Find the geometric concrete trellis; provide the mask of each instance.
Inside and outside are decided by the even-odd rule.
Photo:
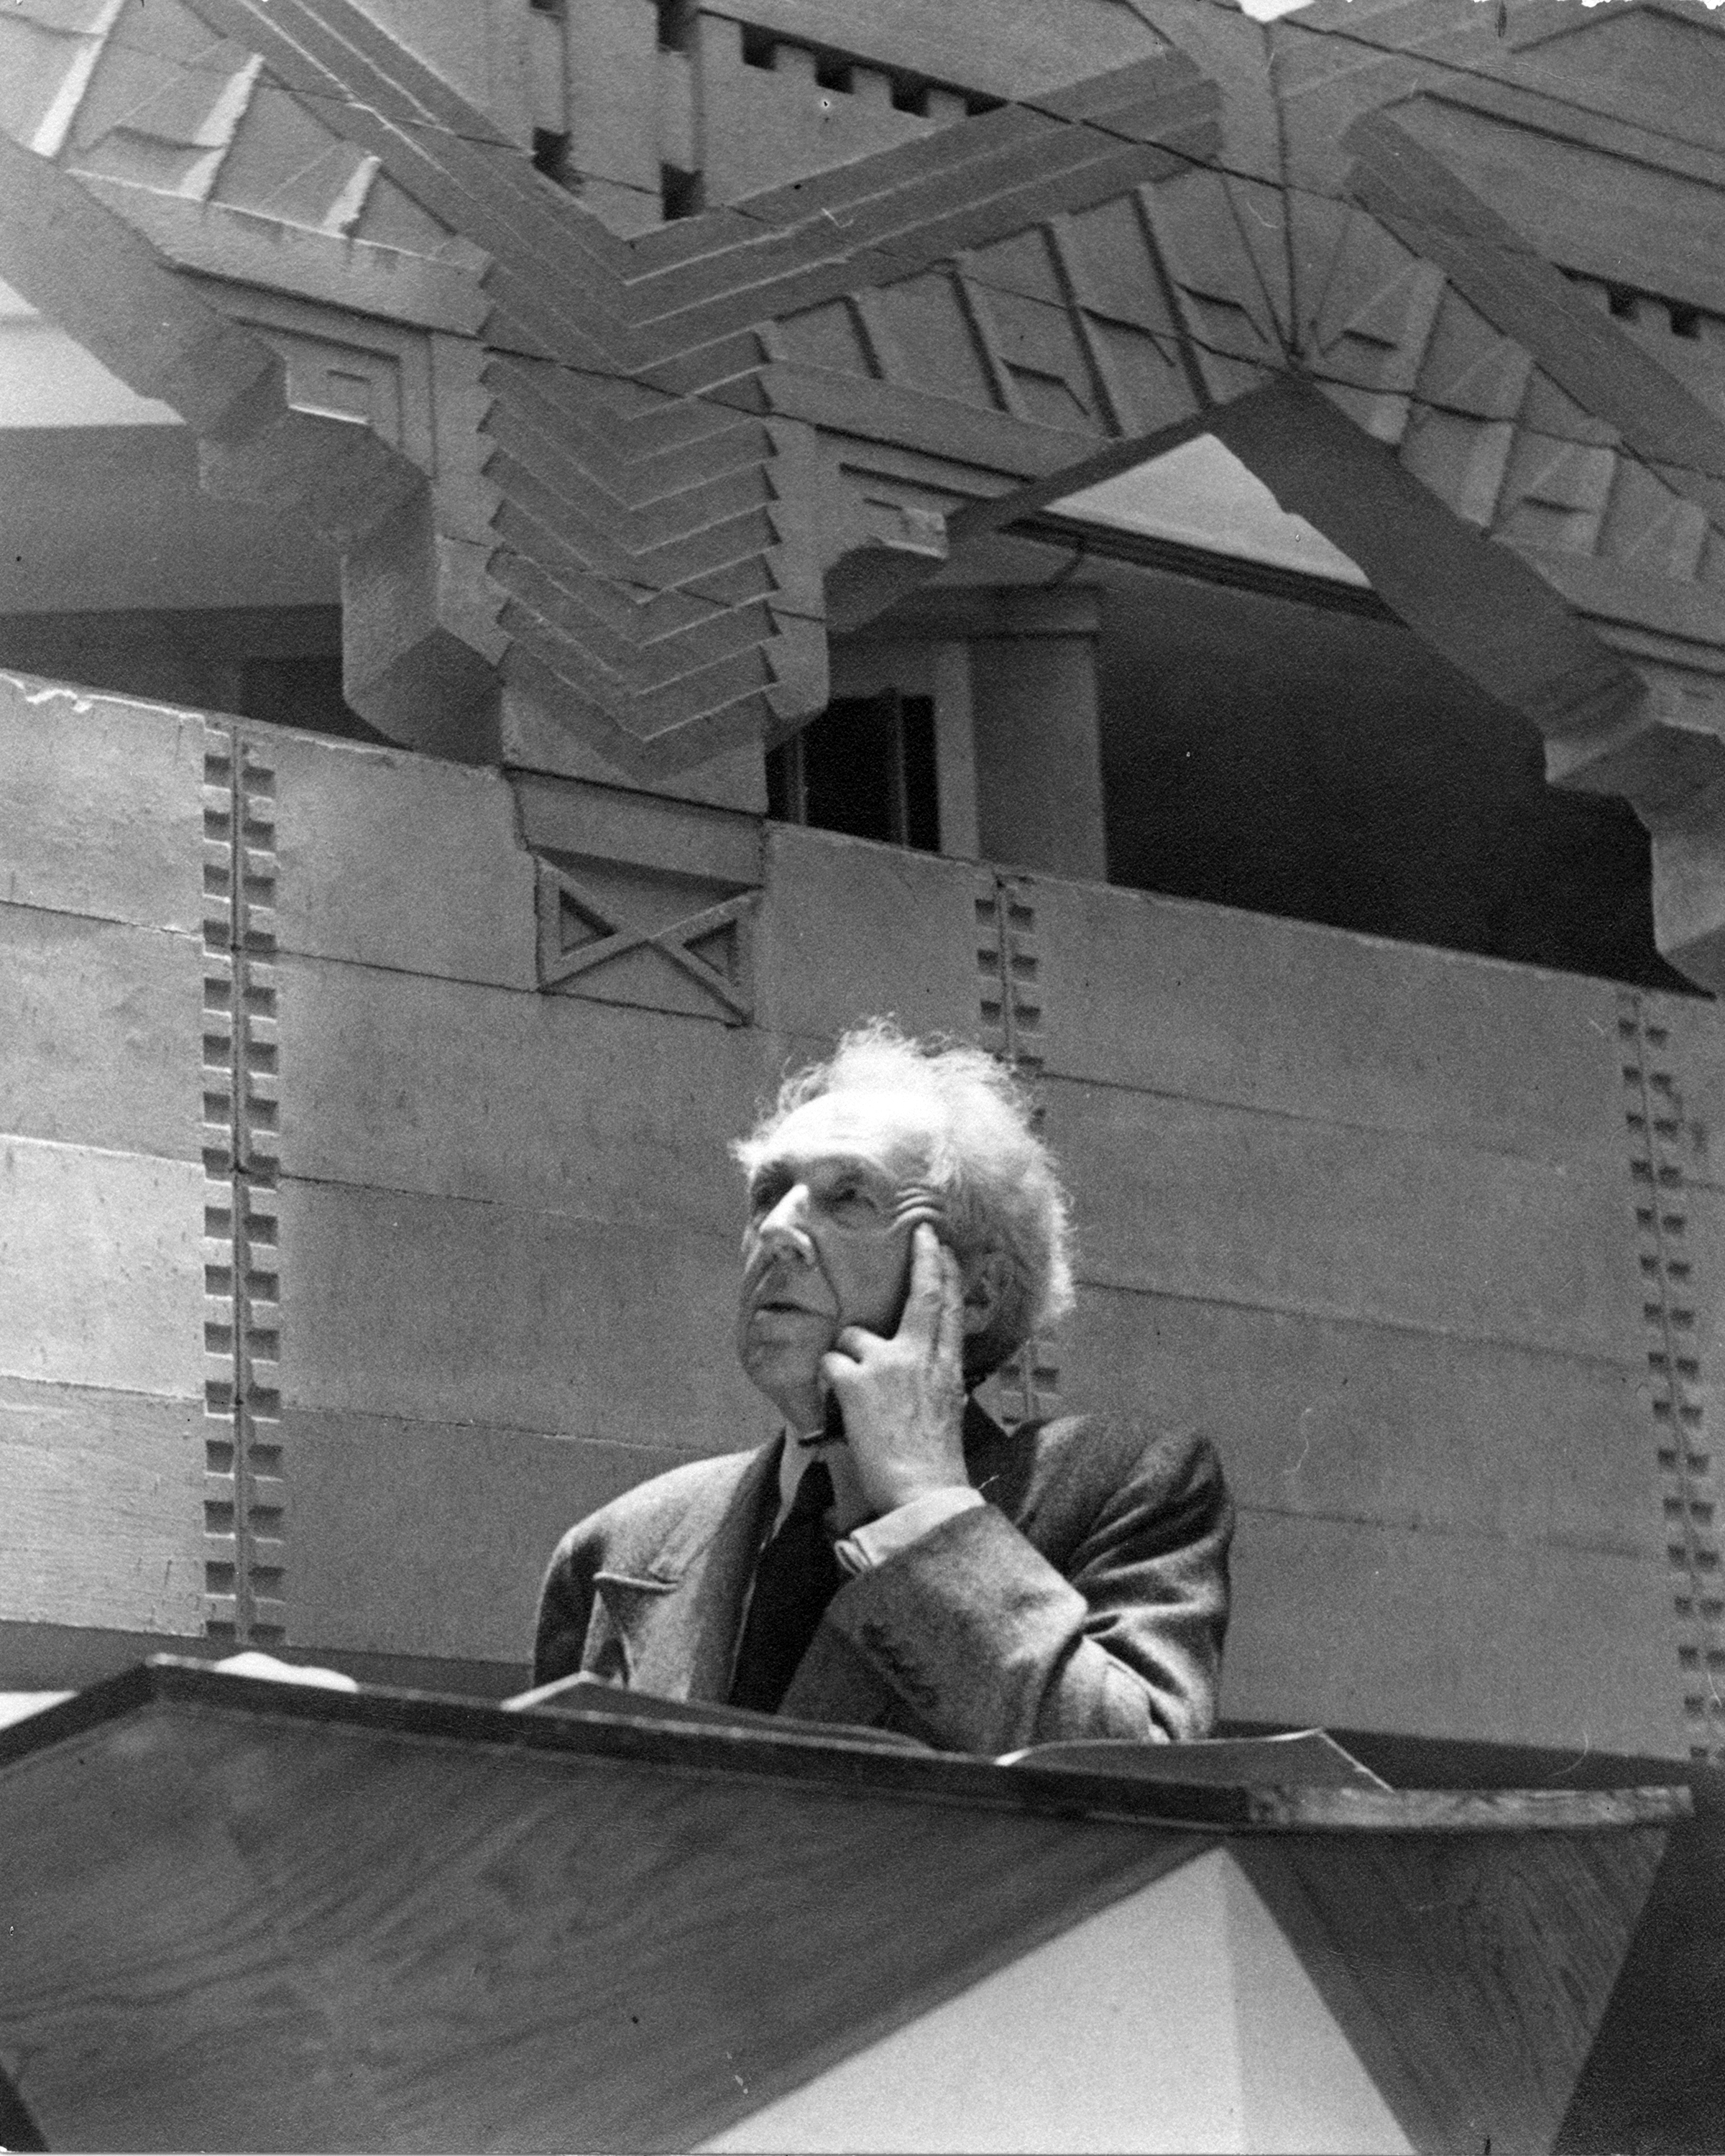
[[[1442,151],[1453,114],[1518,98],[1519,124],[1561,135],[1581,124],[1559,61],[1576,10],[1518,0],[1505,41],[1481,7],[1321,1],[1267,33],[1194,0],[1133,0],[1162,42],[1145,60],[1055,91],[1018,97],[908,142],[627,239],[533,167],[526,152],[347,0],[24,1],[0,17],[0,68],[10,86],[0,150],[0,273],[140,392],[167,401],[201,434],[207,486],[312,517],[341,545],[347,696],[391,737],[448,756],[653,778],[747,742],[781,739],[824,705],[826,631],[863,619],[937,567],[954,542],[1198,433],[1213,433],[1359,565],[1391,607],[1475,680],[1541,728],[1553,780],[1625,793],[1652,829],[1660,946],[1697,980],[1725,985],[1725,428],[1698,388],[1579,290],[1457,175]]]

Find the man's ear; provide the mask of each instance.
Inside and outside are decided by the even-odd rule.
[[[1005,1252],[995,1250],[980,1253],[963,1262],[963,1323],[966,1334],[980,1333],[993,1322],[1011,1283],[1011,1261]]]

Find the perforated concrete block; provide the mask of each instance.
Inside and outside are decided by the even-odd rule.
[[[1665,1566],[1654,1559],[1246,1510],[1234,1548],[1235,1598],[1221,1711],[1232,1718],[1362,1727],[1542,1746],[1681,1756],[1681,1689]]]
[[[203,780],[208,728],[199,716],[0,673],[0,901],[201,934],[203,898]]]
[[[0,1621],[69,1625],[187,1635],[198,1630],[203,1579],[203,1404],[70,1385],[37,1383],[0,1378]]]
[[[939,858],[789,826],[768,827],[768,883],[760,922],[757,1023],[778,1033],[827,1037],[866,1015],[891,1012],[911,1032],[942,1029],[974,1034],[979,1020],[973,869]]]
[[[513,798],[503,776],[400,751],[377,749],[265,729],[248,728],[261,758],[274,767],[277,942],[284,951],[529,989],[536,986],[533,862],[516,839]]]
[[[1658,1556],[1665,1548],[1653,1421],[1645,1367],[1378,1324],[1335,1322],[1216,1301],[1088,1288],[1053,1346],[1063,1406],[1129,1413],[1158,1425],[1203,1427],[1218,1444],[1232,1489],[1241,1502],[1314,1517],[1368,1519],[1386,1526],[1587,1546],[1622,1555]]]
[[[589,1216],[287,1180],[281,1194],[283,1397],[289,1405],[398,1415],[426,1422],[503,1424],[706,1453],[750,1443],[772,1428],[772,1412],[737,1371],[732,1342],[737,1276],[737,1236],[631,1225]]]
[[[1616,993],[1608,984],[1187,901],[1033,877],[1050,1071],[1337,1122],[1458,1136],[1471,1146],[1558,1159],[1580,1152],[1627,1158],[1620,1106]]]
[[[14,1137],[0,1139],[0,1375],[187,1399],[203,1398],[204,1372],[203,1169],[197,1163]]]
[[[190,936],[33,908],[0,905],[0,1130],[21,1136],[192,1159],[201,1155],[203,944]]]
[[[772,1075],[772,1043],[757,1032],[562,996],[538,995],[370,968],[290,958],[280,967],[283,1167],[295,1177],[584,1213],[590,1216],[737,1234],[742,1220],[742,1179],[726,1146],[749,1127]]]
[[[480,1424],[422,1424],[391,1418],[296,1411],[286,1419],[294,1467],[294,1522],[288,1629],[295,1645],[529,1662],[537,1589],[556,1543],[567,1527],[642,1479],[680,1464],[687,1455],[671,1450]]]
[[[1055,11],[1025,0],[957,0],[931,18],[911,0],[880,0],[863,12],[840,0],[751,0],[747,19],[766,30],[1003,96],[1029,96],[1059,90],[1090,74],[1129,64],[1157,49],[1161,41],[1137,16],[1104,0],[1081,0]]]
[[[1226,1109],[1111,1087],[1055,1081],[1048,1086],[1048,1132],[1078,1201],[1084,1277],[1099,1284],[1210,1298],[1627,1359],[1640,1353],[1640,1308],[1627,1176],[1611,1163],[1544,1163],[1471,1150],[1453,1142]]]
[[[872,83],[855,80],[847,90],[824,90],[816,81],[816,54],[807,47],[778,47],[770,70],[743,64],[739,24],[717,15],[702,14],[697,63],[704,158],[703,175],[712,200],[729,202],[773,185],[788,174],[816,171],[919,137],[929,132],[929,121],[893,109],[887,78],[880,77],[880,95],[869,95]]]

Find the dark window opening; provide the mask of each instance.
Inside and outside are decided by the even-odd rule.
[[[535,128],[532,133],[531,162],[535,168],[560,186],[567,185],[571,134]]]
[[[778,41],[771,32],[752,24],[745,23],[741,26],[741,50],[743,64],[755,69],[770,70],[774,67],[774,51]]]
[[[1402,941],[1671,992],[1701,993],[1661,957],[1654,942],[1649,837],[1626,801],[1548,785],[1541,739],[1532,724],[1489,696],[1363,593],[1337,586],[1329,603],[1244,588],[1137,562],[1091,557],[1083,574],[1104,590],[1098,682],[1109,879],[1116,884]]]
[[[1668,307],[1671,331],[1676,336],[1687,339],[1698,339],[1701,334],[1701,311],[1697,306],[1673,303]]]
[[[661,213],[668,222],[698,215],[705,206],[702,174],[687,172],[666,165],[660,167]]]
[[[242,717],[347,738],[387,743],[388,737],[370,726],[347,703],[343,692],[342,662],[337,652],[300,656],[269,656],[246,660],[240,666],[238,708]]]
[[[917,116],[927,117],[931,85],[927,82],[901,76],[895,76],[892,84],[891,102],[894,109]]]
[[[106,694],[236,716],[334,737],[388,745],[388,737],[369,725],[344,699],[339,608],[335,606],[0,616],[0,665]]]
[[[1629,288],[1615,285],[1607,285],[1609,312],[1615,317],[1633,321],[1638,315],[1638,295]]]
[[[852,65],[846,59],[831,55],[816,55],[815,81],[818,87],[845,94],[851,94],[853,80]]]
[[[768,757],[768,813],[773,819],[934,853],[940,846],[933,699],[889,690],[873,698],[836,698],[827,711]]]

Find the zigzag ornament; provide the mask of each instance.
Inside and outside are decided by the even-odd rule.
[[[0,270],[145,393],[165,397],[205,438],[205,482],[221,492],[303,510],[342,543],[347,690],[356,708],[390,735],[446,754],[500,759],[510,690],[615,767],[649,777],[792,731],[826,701],[822,484],[813,428],[771,408],[769,324],[828,300],[910,279],[954,256],[1178,172],[1216,146],[1215,90],[1179,53],[956,125],[924,140],[626,242],[539,173],[498,130],[347,0],[157,0],[116,37],[111,0],[66,44],[52,131],[37,114],[1,161],[18,212],[0,237]],[[471,339],[437,338],[439,405],[465,412],[429,458],[300,392],[242,286],[195,289],[168,264],[187,246],[178,203],[219,201],[218,172],[254,106],[280,121],[285,98],[319,130],[316,201],[277,193],[247,212],[305,239],[364,231],[385,191],[416,268],[435,265],[441,292],[473,291]],[[39,3],[8,27],[50,41],[64,21]],[[114,106],[96,142],[74,124],[92,95]],[[69,280],[64,247],[69,231],[94,275]]]
[[[1610,648],[1617,631],[1576,572],[1578,539],[1683,587],[1717,557],[1725,428],[1381,114],[1348,131],[1348,203],[1276,185],[1262,162],[1223,161],[1218,86],[1177,50],[643,235],[619,238],[347,0],[18,0],[0,17],[9,137],[0,135],[0,272],[140,392],[170,403],[201,435],[206,485],[311,516],[341,546],[347,693],[384,732],[435,753],[540,768],[649,778],[790,732],[825,703],[827,629],[863,619],[937,566],[949,542],[1201,430],[1215,431],[1351,553],[1409,621],[1491,691],[1564,740],[1555,770],[1669,804],[1713,772],[1718,748]],[[1538,477],[1539,438],[1630,449],[1601,511],[1595,459]],[[1452,562],[1448,600],[1425,569],[1435,545]],[[424,424],[409,425],[400,383],[417,370]],[[1235,74],[1260,81],[1261,58],[1235,42]]]

